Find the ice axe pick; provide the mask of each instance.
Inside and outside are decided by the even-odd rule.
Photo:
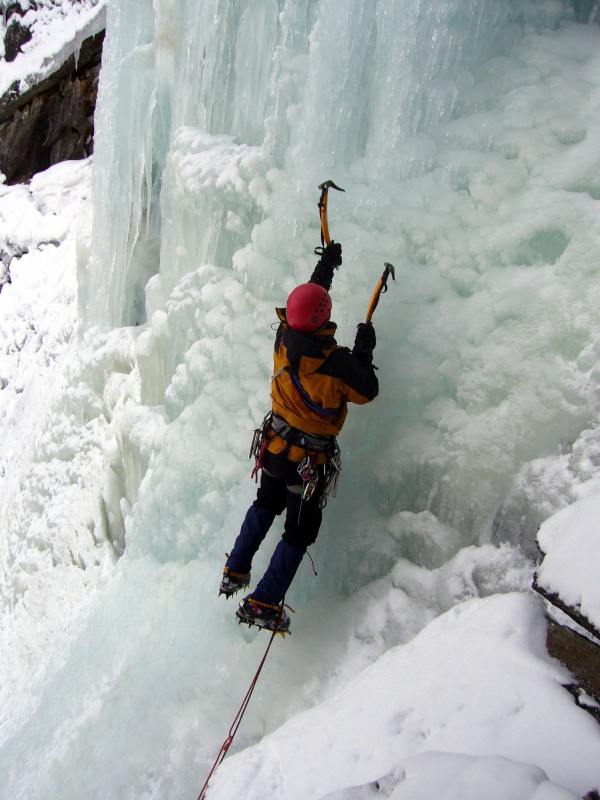
[[[380,296],[388,290],[387,281],[390,274],[393,280],[395,280],[395,269],[393,265],[387,262],[384,262],[384,271],[374,291],[369,304],[366,319],[366,324],[370,323],[374,312],[378,304]]]
[[[331,188],[344,192],[345,190],[338,186],[331,180],[328,180],[320,184],[318,188],[322,191],[320,197],[318,204],[321,224],[321,243],[322,247],[328,246],[330,244],[331,240],[328,227],[327,212],[328,190]]]

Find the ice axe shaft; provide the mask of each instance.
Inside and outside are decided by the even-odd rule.
[[[381,294],[386,292],[388,288],[387,281],[390,274],[393,280],[395,280],[395,269],[393,265],[387,262],[384,262],[384,271],[374,291],[369,304],[366,319],[366,324],[370,323],[374,312],[378,304],[379,300]]]
[[[332,180],[328,180],[320,184],[318,188],[322,191],[320,197],[318,204],[321,226],[321,245],[324,247],[329,245],[331,241],[328,225],[327,212],[328,190],[331,188],[344,192],[345,190],[338,186],[332,181]]]

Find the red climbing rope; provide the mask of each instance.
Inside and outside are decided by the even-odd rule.
[[[227,737],[223,743],[214,763],[198,797],[198,800],[204,800],[206,791],[210,780],[218,767],[222,762],[226,755],[233,741],[249,703],[252,695],[276,634],[279,632],[278,627],[284,607],[282,602],[280,614],[277,624],[270,637],[267,647],[252,681],[231,726]]]

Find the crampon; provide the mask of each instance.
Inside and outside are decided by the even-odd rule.
[[[236,613],[239,623],[244,623],[251,627],[255,625],[259,628],[283,635],[289,634],[290,618],[286,612],[283,604],[279,605],[269,604],[254,600],[250,595],[240,602]]]
[[[250,582],[250,573],[240,573],[230,570],[228,567],[224,567],[223,576],[220,584],[219,595],[224,594],[227,599],[235,594],[242,589],[247,588]]]

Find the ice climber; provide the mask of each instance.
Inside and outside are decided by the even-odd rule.
[[[262,468],[257,497],[248,510],[233,548],[226,562],[219,592],[229,597],[249,585],[252,560],[277,515],[286,512],[284,532],[274,551],[267,570],[252,593],[241,601],[236,613],[240,621],[272,630],[289,631],[290,619],[281,604],[307,548],[315,542],[321,524],[323,507],[340,468],[339,451],[336,440],[347,415],[347,402],[366,404],[378,395],[378,382],[372,362],[376,336],[372,323],[359,323],[352,351],[335,341],[336,324],[330,320],[332,304],[329,294],[334,272],[342,263],[342,246],[332,241],[323,251],[308,283],[296,287],[289,295],[285,309],[276,309],[279,321],[274,348],[274,374],[272,380],[272,410],[258,431],[254,446],[258,469]]]

